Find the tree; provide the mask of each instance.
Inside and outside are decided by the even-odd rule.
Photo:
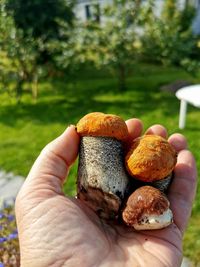
[[[199,60],[199,49],[197,45],[197,41],[191,30],[192,14],[194,11],[192,7],[187,4],[184,9],[178,7],[177,1],[173,0],[166,0],[163,5],[160,16],[156,15],[154,11],[155,7],[155,1],[150,1],[145,10],[144,31],[142,38],[142,51],[144,59],[146,60],[164,64],[165,65],[172,65],[181,67],[190,72],[193,73],[198,69],[199,65],[198,58]],[[190,20],[186,20],[186,18],[190,18]]]
[[[25,35],[31,34],[34,38],[42,38],[43,40],[54,39],[60,38],[60,26],[58,20],[66,21],[71,25],[73,17],[72,6],[73,1],[69,1],[57,0],[58,1],[50,0],[43,1],[41,0],[8,0],[7,8],[13,12],[16,27],[22,29]]]
[[[52,59],[51,55],[46,47],[49,41],[56,40],[63,40],[62,30],[60,26],[62,20],[67,23],[68,27],[72,27],[74,15],[73,12],[73,1],[57,0],[45,0],[47,1],[39,0],[6,0],[8,1],[6,6],[8,11],[13,17],[16,28],[17,28],[23,31],[24,38],[32,38],[37,41],[38,40],[37,48],[40,55],[38,57],[39,63],[45,63]]]
[[[126,86],[126,78],[128,71],[131,67],[132,63],[137,60],[139,47],[139,37],[137,32],[140,19],[140,11],[142,4],[141,0],[132,1],[130,0],[114,0],[112,3],[102,8],[100,22],[96,20],[96,16],[91,17],[91,19],[85,22],[76,22],[77,24],[73,33],[70,46],[73,47],[73,53],[67,44],[62,44],[63,53],[62,58],[58,58],[63,66],[67,62],[78,64],[86,63],[93,64],[95,67],[100,68],[106,67],[116,74],[118,78],[120,90],[124,90]],[[94,5],[93,14],[98,11]]]
[[[37,48],[36,43],[34,39],[30,37],[28,38],[24,38],[23,31],[16,28],[12,17],[7,13],[6,6],[6,0],[1,0],[0,5],[0,55],[1,59],[0,62],[0,79],[3,89],[6,90],[11,94],[15,94],[19,103],[21,97],[24,83],[27,82],[31,85],[31,90],[34,98],[38,97],[37,96],[37,86],[39,70],[36,60],[37,58]]]
[[[12,0],[0,0],[0,56],[4,59],[0,61],[1,82],[6,90],[11,93],[14,92],[19,102],[24,88],[27,84],[31,87],[31,91],[34,99],[36,99],[38,94],[38,80],[41,74],[47,73],[47,69],[54,64],[53,60],[54,56],[51,49],[49,49],[51,43],[55,41],[69,41],[63,33],[62,24],[66,22],[68,28],[70,28],[72,21],[73,14],[71,8],[72,6],[68,0],[68,4],[61,0],[57,1],[49,0],[44,2],[37,0],[32,1]]]
[[[98,43],[96,48],[93,49],[98,52],[97,63],[103,66],[107,66],[113,71],[117,74],[118,79],[119,83],[119,89],[123,91],[126,87],[126,78],[127,74],[133,63],[137,61],[138,56],[139,42],[139,37],[137,32],[140,20],[140,12],[142,4],[142,1],[128,1],[123,0],[121,1],[113,1],[112,5],[106,7],[102,12],[105,22],[99,25],[99,29],[97,32]]]

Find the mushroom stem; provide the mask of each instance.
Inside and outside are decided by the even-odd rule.
[[[123,146],[121,142],[114,138],[108,137],[96,137],[86,136],[81,138],[79,158],[78,175],[78,198],[82,200],[103,218],[108,219],[113,219],[117,217],[122,201],[126,193],[128,186],[128,176],[125,170],[123,161]]]
[[[166,192],[172,180],[173,176],[173,172],[172,171],[169,175],[164,178],[160,180],[153,181],[152,183],[148,183],[148,185],[152,185],[154,187],[158,189],[162,192]]]

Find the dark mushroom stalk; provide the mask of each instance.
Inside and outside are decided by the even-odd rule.
[[[108,115],[96,112],[87,115],[80,120],[77,125],[77,131],[81,138],[79,156],[77,193],[78,198],[99,214],[100,217],[107,219],[113,219],[118,217],[118,213],[123,199],[124,199],[128,185],[129,179],[124,167],[124,162],[123,141],[127,139],[128,135],[128,130],[125,122],[120,117],[113,115]]]

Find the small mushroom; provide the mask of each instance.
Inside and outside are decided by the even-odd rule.
[[[128,138],[128,130],[125,121],[116,115],[106,114],[98,112],[94,112],[83,117],[77,124],[77,131],[81,138],[79,156],[77,195],[79,199],[83,201],[103,218],[108,219],[112,219],[117,218],[120,207],[126,193],[129,179],[124,166],[124,161],[123,142]]]
[[[132,193],[127,200],[126,205],[122,213],[122,218],[126,225],[132,227],[136,230],[150,230],[161,229],[169,225],[173,222],[173,217],[172,212],[169,207],[169,202],[164,194],[159,190],[153,187],[149,186],[142,186]]]
[[[153,186],[163,191],[167,190],[170,183],[172,177],[172,173],[177,161],[177,155],[175,149],[169,144],[167,140],[157,135],[145,135],[135,139],[132,144],[126,156],[125,161],[126,167],[130,175],[135,178],[145,183]]]

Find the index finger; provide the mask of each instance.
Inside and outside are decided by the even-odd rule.
[[[129,136],[129,140],[127,141],[131,141],[136,138],[140,136],[143,130],[143,126],[142,121],[136,118],[133,118],[126,121],[126,123],[128,128]]]

